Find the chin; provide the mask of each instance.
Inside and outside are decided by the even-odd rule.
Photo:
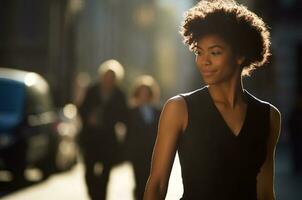
[[[205,80],[204,78],[204,82],[205,84],[210,86],[213,85],[213,86],[218,85],[224,82],[225,81],[217,80]]]
[[[204,78],[203,76],[203,80],[206,85],[213,85],[217,84],[217,80],[216,80],[212,78]]]
[[[202,77],[205,84],[208,85],[217,85],[227,82],[231,81],[231,79],[226,77],[218,76],[212,76],[204,77],[204,76]]]

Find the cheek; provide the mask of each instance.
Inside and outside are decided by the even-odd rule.
[[[235,60],[229,57],[223,57],[222,59],[218,60],[216,64],[222,67],[226,70],[228,71],[232,71],[236,68],[237,64],[236,64]]]

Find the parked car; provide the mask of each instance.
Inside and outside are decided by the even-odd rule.
[[[80,127],[80,123],[76,107],[70,103],[63,108],[59,109],[54,107],[53,101],[48,84],[44,78],[36,73],[19,70],[4,68],[0,68],[0,170],[8,170],[12,172],[15,181],[24,180],[24,169],[33,167],[38,168],[43,172],[45,178],[54,172],[68,170],[77,162],[77,144],[76,140]]]

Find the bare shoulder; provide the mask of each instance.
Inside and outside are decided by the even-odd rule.
[[[164,106],[161,116],[161,118],[167,118],[180,126],[181,129],[184,130],[186,126],[187,122],[187,106],[185,101],[184,98],[178,95],[167,100],[167,101]]]
[[[186,109],[186,104],[184,98],[179,95],[175,96],[167,100],[167,102],[165,104],[164,108],[169,109],[171,109],[177,112],[179,112],[186,111],[187,107]]]

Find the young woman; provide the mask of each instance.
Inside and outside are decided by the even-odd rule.
[[[135,187],[134,194],[135,200],[142,200],[144,193],[145,185],[149,175],[151,162],[152,152],[153,148],[156,138],[158,123],[160,114],[160,109],[157,105],[159,96],[159,89],[158,85],[153,77],[148,75],[143,75],[136,78],[132,92],[131,98],[132,102],[132,106],[129,111],[129,115],[128,120],[127,143],[129,158],[132,164],[134,172],[135,182]]]
[[[181,165],[184,190],[182,199],[189,200],[203,199],[208,200],[217,200],[221,199],[228,200],[270,200],[275,199],[274,190],[274,161],[275,147],[280,133],[280,113],[274,106],[258,99],[244,89],[242,83],[242,76],[250,74],[252,70],[265,64],[269,55],[269,33],[264,22],[256,15],[243,6],[236,3],[232,0],[204,0],[189,10],[186,14],[181,33],[185,42],[196,55],[196,65],[206,85],[205,87],[189,93],[176,96],[167,101],[161,114],[157,139],[154,149],[151,170],[144,196],[145,200],[165,199],[171,169],[176,151],[178,151]]]

